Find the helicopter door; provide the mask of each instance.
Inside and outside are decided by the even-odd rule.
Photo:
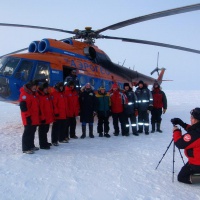
[[[63,79],[64,81],[66,77],[70,75],[72,70],[77,70],[75,69],[70,67],[64,66],[63,67]]]

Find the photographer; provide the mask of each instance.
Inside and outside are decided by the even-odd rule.
[[[177,118],[171,119],[171,123],[172,122],[174,126],[173,131],[173,139],[176,146],[180,149],[184,149],[184,152],[187,158],[188,158],[188,162],[184,165],[178,175],[178,181],[189,184],[196,183],[200,183],[200,176],[196,175],[193,174],[198,173],[200,173],[200,108],[196,108],[192,110],[191,109],[190,115],[191,113],[191,125],[184,123],[181,119]],[[179,125],[184,128],[187,132],[183,136],[181,130],[176,126],[174,125]]]

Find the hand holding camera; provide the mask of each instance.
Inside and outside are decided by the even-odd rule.
[[[184,128],[186,127],[186,124],[179,118],[175,118],[171,119],[172,124],[175,126],[175,125],[179,125]]]

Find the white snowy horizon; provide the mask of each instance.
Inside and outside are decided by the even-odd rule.
[[[23,126],[21,122],[20,111],[19,107],[8,103],[0,102],[1,117],[0,118],[0,173],[0,200],[27,200],[60,200],[64,199],[71,200],[170,200],[174,199],[185,200],[200,200],[200,195],[199,184],[193,185],[184,184],[177,181],[177,175],[184,164],[176,147],[174,169],[174,182],[172,182],[173,172],[173,149],[171,145],[156,171],[155,169],[162,157],[172,139],[172,129],[171,118],[179,117],[187,123],[190,123],[190,110],[196,107],[200,107],[200,90],[185,91],[183,90],[164,90],[167,96],[168,102],[168,108],[166,114],[162,115],[163,120],[161,127],[164,133],[150,133],[149,135],[141,134],[137,136],[122,137],[121,135],[117,137],[113,136],[113,131],[112,118],[110,118],[110,129],[111,138],[99,138],[96,129],[96,119],[94,126],[94,139],[88,138],[88,129],[86,139],[71,139],[68,144],[62,144],[58,147],[53,147],[49,150],[40,150],[31,155],[23,154],[21,148],[21,141],[23,130]],[[77,121],[77,136],[81,136],[81,126],[78,118]],[[38,135],[36,132],[35,144],[38,146]],[[185,162],[187,161],[182,150],[181,151]],[[50,142],[50,131],[48,135]]]

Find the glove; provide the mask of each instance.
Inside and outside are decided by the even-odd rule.
[[[185,127],[185,123],[179,118],[174,118],[172,119],[171,120],[172,124],[177,125],[181,125],[179,126]]]
[[[163,113],[164,115],[167,109],[163,109]]]
[[[56,114],[53,116],[58,117],[59,117],[59,114]]]
[[[31,125],[32,123],[31,117],[30,116],[26,117],[26,119],[27,125]]]
[[[149,105],[148,108],[149,111],[152,111],[153,109],[153,105]]]
[[[41,120],[41,124],[45,124],[46,122],[46,120]]]
[[[134,113],[137,118],[138,115],[138,110],[135,110]]]

